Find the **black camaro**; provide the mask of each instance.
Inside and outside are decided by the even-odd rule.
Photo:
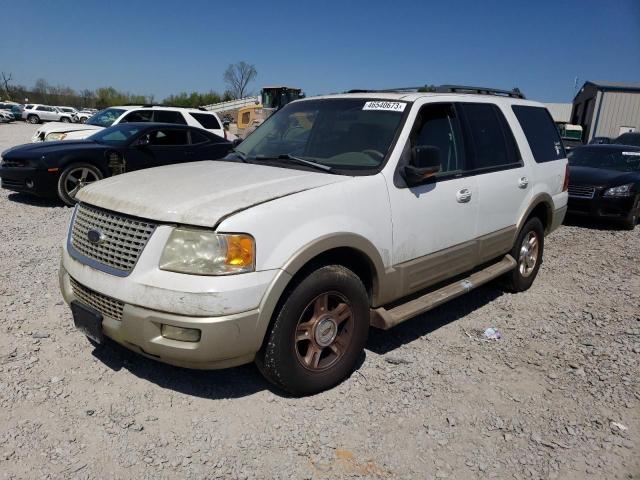
[[[233,146],[230,142],[207,131],[183,125],[151,123],[125,123],[99,131],[85,140],[36,143],[17,146],[3,152],[0,167],[1,187],[9,190],[30,193],[42,196],[58,197],[68,205],[74,204],[75,195],[82,186],[106,177],[130,171],[184,162],[219,159],[225,156]]]
[[[612,145],[590,145],[581,147],[574,150],[568,155],[570,170],[570,175],[568,209],[569,213],[588,215],[593,217],[620,220],[626,228],[633,229],[637,222],[640,211],[640,147],[610,144]]]

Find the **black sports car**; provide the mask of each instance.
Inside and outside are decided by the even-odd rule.
[[[568,155],[570,170],[568,212],[600,218],[620,220],[626,228],[633,229],[637,223],[640,212],[640,146],[612,145],[590,145],[581,147],[574,150]]]
[[[76,192],[83,186],[106,177],[130,171],[184,162],[219,159],[225,156],[232,147],[230,142],[207,131],[183,125],[152,123],[125,123],[99,131],[85,140],[37,143],[20,145],[3,152],[0,168],[1,187],[9,190],[30,193],[42,196],[59,197],[65,204],[74,205]]]

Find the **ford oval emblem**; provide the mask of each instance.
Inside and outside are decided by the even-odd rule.
[[[100,230],[94,229],[92,229],[87,232],[87,238],[90,243],[97,245],[102,244],[106,240],[106,236]]]

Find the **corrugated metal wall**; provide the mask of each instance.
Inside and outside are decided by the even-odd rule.
[[[590,134],[589,140],[595,136],[603,136],[615,138],[620,134],[620,127],[627,126],[635,127],[637,131],[640,131],[640,93],[620,92],[604,91],[599,94],[604,96],[600,102],[600,98],[596,98],[593,120],[593,124],[595,127],[595,132]]]

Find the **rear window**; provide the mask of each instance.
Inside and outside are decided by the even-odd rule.
[[[193,118],[197,120],[203,128],[208,129],[221,129],[220,124],[215,116],[211,114],[189,112]]]
[[[529,106],[515,105],[512,108],[524,132],[536,162],[541,163],[565,158],[566,156],[559,134],[550,114],[546,108]]]
[[[156,122],[165,123],[179,124],[186,125],[186,122],[183,115],[179,111],[174,111],[156,110],[154,118]]]
[[[495,105],[478,103],[466,103],[462,104],[468,128],[471,149],[470,156],[473,162],[472,168],[476,170],[493,169],[504,167],[510,168],[510,165],[520,164],[520,155],[511,131],[501,111]]]
[[[205,134],[201,132],[199,132],[195,130],[190,130],[191,139],[191,143],[194,144],[198,144],[203,143],[209,141],[209,137]]]

